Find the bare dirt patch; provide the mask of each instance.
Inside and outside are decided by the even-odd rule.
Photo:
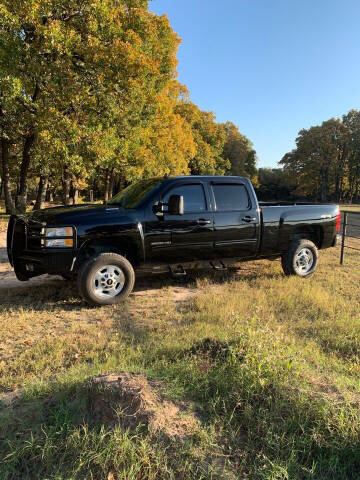
[[[126,428],[135,429],[140,425],[145,425],[150,433],[161,434],[168,438],[176,438],[183,441],[190,437],[200,426],[199,420],[194,412],[194,406],[189,403],[166,400],[161,392],[161,383],[150,379],[140,373],[122,372],[117,374],[97,375],[88,382],[88,389],[90,393],[90,407],[93,415],[99,422],[114,426],[119,424]]]
[[[23,393],[23,389],[19,389],[12,391],[8,392],[0,393],[0,405],[4,406],[5,407],[11,407],[15,405],[22,397]]]

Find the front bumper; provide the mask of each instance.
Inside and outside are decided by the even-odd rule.
[[[33,226],[29,224],[21,217],[11,216],[8,227],[7,240],[7,248],[9,260],[14,269],[16,275],[18,279],[24,281],[35,276],[46,273],[53,274],[57,274],[66,273],[71,271],[76,257],[76,249],[70,248],[43,248],[41,244],[39,232],[41,228],[39,225]]]
[[[40,253],[28,251],[14,258],[14,267],[16,271],[16,265],[21,265],[21,270],[25,269],[28,273],[36,273],[40,274],[45,273],[50,273],[52,274],[68,272],[71,270],[75,257],[73,252],[68,252],[58,251],[49,253],[48,251],[43,251],[41,255]]]

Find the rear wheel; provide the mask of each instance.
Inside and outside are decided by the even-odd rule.
[[[133,288],[135,280],[135,274],[132,266],[128,260],[119,254],[111,253],[101,253],[100,255],[91,258],[83,264],[79,272],[77,281],[79,292],[83,299],[91,305],[105,305],[118,303],[125,299],[131,292]]]
[[[289,249],[282,257],[282,266],[283,270],[286,275],[295,275],[306,278],[312,275],[316,270],[318,261],[318,250],[316,246],[312,241],[305,239],[300,239],[290,243]]]

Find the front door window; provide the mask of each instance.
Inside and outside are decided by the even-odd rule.
[[[175,187],[168,192],[167,193],[162,200],[162,202],[167,203],[171,195],[182,195],[184,198],[184,213],[206,212],[206,204],[204,190],[202,184],[193,184],[191,185],[183,185]]]

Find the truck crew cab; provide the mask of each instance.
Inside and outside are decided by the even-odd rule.
[[[281,257],[285,275],[297,275],[305,279],[315,272],[318,261],[318,250],[335,246],[340,224],[340,214],[338,205],[284,204],[269,204],[259,203],[250,180],[246,178],[226,176],[180,176],[172,178],[156,178],[139,181],[119,193],[107,205],[91,204],[49,208],[20,216],[12,215],[9,221],[7,237],[8,256],[18,279],[24,281],[45,273],[63,276],[68,279],[76,277],[80,295],[91,305],[101,305],[118,303],[129,295],[133,288],[136,273],[152,273],[169,271],[176,275],[184,275],[187,269],[208,266],[224,268],[231,263],[255,259]]]

